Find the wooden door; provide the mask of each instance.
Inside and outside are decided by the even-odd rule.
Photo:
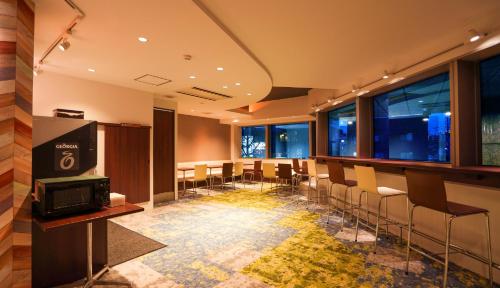
[[[150,153],[150,127],[135,127],[113,126],[106,126],[105,133],[105,175],[111,178],[111,191],[126,195],[127,202],[134,203],[139,203],[149,201],[150,197],[150,171],[149,159]]]
[[[174,111],[154,108],[153,136],[153,155],[154,159],[153,166],[153,188],[154,194],[158,194],[166,192],[174,192],[175,177],[174,173],[175,159],[174,147],[175,127],[174,123],[175,119]]]

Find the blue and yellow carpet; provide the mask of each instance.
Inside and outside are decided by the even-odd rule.
[[[328,226],[323,216],[290,203],[287,199],[278,197],[270,192],[250,189],[241,189],[157,207],[151,211],[119,218],[115,222],[168,246],[115,267],[107,277],[127,278],[136,287],[194,287],[198,288],[219,287],[257,288],[276,287],[441,287],[442,266],[412,254],[409,276],[404,274],[405,249],[395,237],[383,237],[376,254],[371,253],[374,238],[372,234],[363,231],[358,242],[353,242],[352,229],[347,228],[341,233],[338,216],[331,217]],[[487,287],[487,280],[451,264],[449,287]]]

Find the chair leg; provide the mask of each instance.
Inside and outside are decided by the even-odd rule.
[[[411,206],[408,213],[408,233],[406,257],[406,265],[405,272],[407,275],[409,271],[409,267],[410,249],[411,245],[412,225],[414,208],[417,206]]]
[[[493,287],[493,280],[492,261],[492,253],[491,240],[490,227],[489,214],[487,213],[485,213],[486,223],[486,231],[487,235],[486,235],[488,251],[488,261],[489,279],[490,287]]]
[[[205,180],[207,186],[205,187],[207,187],[208,195],[210,195],[210,189],[209,185],[208,180]]]
[[[385,202],[387,203],[387,197],[381,197],[379,200],[377,214],[376,221],[375,238],[374,248],[373,253],[376,254],[378,238],[379,230],[379,226],[381,207],[382,202],[385,198]]]
[[[263,187],[264,179],[265,178],[261,177],[261,193],[263,191]]]
[[[443,288],[447,288],[447,280],[449,264],[449,250],[451,234],[451,227],[454,216],[451,216],[447,222],[445,222],[446,226],[446,236],[445,255],[445,263],[443,279]]]
[[[344,191],[344,201],[342,213],[341,227],[340,231],[343,231],[344,223],[345,212],[347,205],[346,203],[347,199],[347,190],[350,188],[346,186],[346,189]],[[351,204],[352,206],[352,202],[351,200]]]
[[[366,205],[366,221],[367,225],[370,225],[369,217],[369,213],[368,198],[368,194],[370,193],[366,193],[366,197],[365,201]]]
[[[331,203],[330,199],[331,201],[330,195],[332,194],[328,193],[327,193],[329,196],[327,198],[328,211],[327,214],[327,224],[329,224],[329,220],[331,211]],[[330,192],[331,192],[333,184],[332,182],[329,187]]]
[[[355,232],[355,242],[357,242],[359,227],[359,225],[360,211],[362,207],[361,203],[362,199],[362,194],[363,196],[364,191],[360,191],[358,206],[357,213],[356,221]]]

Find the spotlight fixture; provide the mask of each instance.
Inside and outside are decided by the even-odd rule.
[[[70,45],[70,42],[65,38],[58,44],[58,48],[62,51],[66,51],[65,50],[69,49]]]
[[[146,37],[142,36],[140,36],[139,38],[138,36],[138,41],[142,43],[144,43],[148,42],[148,39]]]
[[[351,92],[354,93],[358,90],[357,86],[355,85],[353,85],[352,88]]]
[[[332,102],[332,99],[328,99],[327,102],[330,103]]]
[[[474,29],[472,29],[468,31],[469,35],[469,40],[470,42],[474,42],[480,39],[481,38],[481,34],[480,34]]]
[[[33,69],[33,75],[36,76],[38,76],[41,72],[42,74],[42,71],[39,66],[35,66]]]

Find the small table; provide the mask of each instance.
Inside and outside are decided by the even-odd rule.
[[[127,283],[120,283],[109,281],[99,281],[98,279],[109,270],[109,266],[106,264],[100,271],[93,275],[92,266],[93,262],[92,255],[92,242],[93,235],[92,230],[94,221],[106,220],[111,218],[144,211],[144,208],[134,204],[126,203],[125,205],[113,207],[105,207],[101,210],[83,214],[73,215],[67,217],[49,218],[43,218],[37,215],[33,215],[33,222],[38,225],[43,232],[47,232],[73,225],[82,224],[86,224],[87,265],[87,275],[84,281],[85,281],[84,288],[91,287],[95,285],[122,285],[131,286]]]

